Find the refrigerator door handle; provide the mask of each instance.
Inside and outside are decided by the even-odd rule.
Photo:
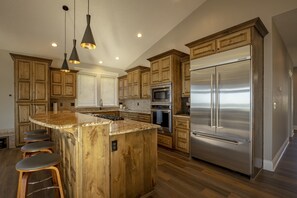
[[[242,141],[234,140],[222,137],[214,136],[206,134],[201,133],[196,131],[192,131],[192,134],[195,136],[207,139],[214,140],[226,143],[228,143],[236,145],[241,145],[247,142],[250,142],[248,141]]]
[[[220,127],[219,126],[219,110],[220,106],[219,102],[220,104],[219,98],[220,96],[219,93],[220,95],[219,90],[220,92],[219,85],[219,77],[220,77],[218,73],[216,71],[216,128]]]
[[[213,88],[214,82],[213,83],[214,79],[214,74],[211,74],[211,88],[210,90],[211,94],[210,98],[211,96],[211,102],[210,104],[211,108],[210,112],[211,110],[211,122],[210,126],[213,127],[215,127],[214,122],[214,92],[213,94],[214,86]]]

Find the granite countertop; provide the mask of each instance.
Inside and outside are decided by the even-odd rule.
[[[173,116],[177,117],[185,117],[190,118],[190,114],[177,114]]]
[[[61,129],[74,128],[78,126],[93,126],[112,123],[110,122],[112,121],[100,118],[75,112],[64,111],[52,112],[50,111],[45,114],[38,114],[29,117],[29,120],[34,123],[45,127],[56,129]]]
[[[57,112],[49,112],[45,114],[39,114],[29,117],[29,120],[34,123],[42,126],[51,128],[56,129],[70,129],[75,128],[79,126],[95,126],[105,124],[110,124],[110,135],[114,135],[134,132],[139,131],[156,128],[161,126],[153,124],[135,121],[129,119],[117,121],[113,121],[84,114],[75,112],[69,112],[59,111]]]
[[[119,109],[119,111],[124,112],[140,113],[145,114],[151,114],[151,111],[150,110],[146,110],[142,111],[143,110],[137,110],[123,109]]]
[[[128,119],[123,120],[113,121],[110,126],[110,135],[114,135],[128,133],[134,132],[151,129],[155,128],[159,128],[160,126],[158,125],[147,123],[135,121]]]

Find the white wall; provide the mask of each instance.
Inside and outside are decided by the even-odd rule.
[[[1,113],[0,120],[0,131],[4,129],[6,130],[9,129],[14,129],[14,68],[13,61],[8,51],[0,50],[0,66],[1,70],[0,75],[0,115]]]
[[[274,131],[276,134],[273,135],[272,120],[273,122],[273,114],[277,114],[280,112],[273,112],[272,108],[273,90],[273,82],[272,49],[272,17],[282,13],[297,8],[297,0],[251,0],[247,1],[229,0],[207,0],[202,6],[197,9],[183,21],[129,66],[130,67],[137,65],[149,66],[149,63],[146,59],[173,48],[184,52],[189,53],[189,49],[185,45],[185,44],[238,24],[256,17],[260,17],[263,22],[270,33],[264,38],[264,120],[264,159],[271,162],[274,158],[275,154],[275,150],[278,150],[278,144],[272,144],[278,142],[273,139],[278,137],[279,130]]]

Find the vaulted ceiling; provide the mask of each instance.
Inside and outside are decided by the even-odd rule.
[[[76,30],[77,48],[81,62],[100,66],[99,61],[104,61],[101,65],[116,68],[125,69],[136,59],[171,30],[184,19],[202,4],[206,0],[90,0],[91,27],[94,35],[97,46],[96,50],[88,50],[84,49],[79,46],[86,27],[86,17],[88,6],[88,1],[76,0]],[[72,48],[72,40],[74,36],[74,0],[2,0],[0,7],[0,49],[36,56],[60,59],[63,59],[64,47],[64,14],[63,5],[67,5],[70,9],[67,13],[67,52],[69,58]],[[54,49],[50,44],[55,41],[59,46]],[[142,33],[142,38],[137,38],[137,33]],[[114,59],[118,56],[119,60]]]

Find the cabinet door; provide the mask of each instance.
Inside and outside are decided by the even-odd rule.
[[[32,80],[32,61],[26,60],[17,60],[15,64],[15,68],[16,94],[16,99],[17,101],[28,102],[32,100],[32,90],[31,88],[32,84],[31,78]]]
[[[141,87],[140,82],[141,82],[140,77],[140,70],[136,70],[132,72],[133,74],[133,98],[140,98],[140,85]]]
[[[143,72],[141,78],[142,86],[141,91],[142,89],[142,96],[140,97],[145,98],[149,98],[150,96],[150,72]]]
[[[15,124],[17,129],[16,138],[16,144],[19,145],[24,144],[24,132],[32,130],[31,129],[31,124],[29,120],[29,117],[31,113],[31,108],[30,103],[26,103],[22,104],[22,103],[19,104],[17,103],[16,113],[17,119]]]
[[[175,129],[176,137],[176,149],[184,152],[189,153],[189,130],[178,128]]]
[[[191,55],[191,59],[195,59],[201,57],[213,54],[216,52],[216,44],[215,40],[211,41],[208,42],[204,43],[203,43],[192,48],[191,49],[190,51]]]
[[[51,83],[55,83],[62,84],[62,72],[58,71],[54,71],[56,70],[52,71],[51,72]]]
[[[128,89],[128,80],[126,77],[123,82],[124,84],[124,92],[123,90],[124,94],[124,97],[125,99],[128,98],[129,93],[127,92],[129,92]]]
[[[44,102],[48,100],[48,64],[43,62],[33,62],[33,98],[34,102]]]
[[[129,72],[127,75],[128,83],[128,98],[133,98],[133,72]]]
[[[171,80],[171,56],[166,56],[168,57],[165,57],[160,60],[161,68],[161,80],[159,80],[163,83],[172,81]]]
[[[244,29],[246,30],[239,31],[217,39],[216,43],[218,52],[232,49],[246,45],[251,43],[251,34],[250,29]]]
[[[154,84],[159,83],[160,79],[160,64],[159,60],[158,60],[151,62],[151,84]]]
[[[55,98],[57,97],[61,97],[63,93],[62,76],[62,72],[54,70],[53,70],[49,73],[51,73],[51,97]]]
[[[182,96],[185,97],[189,97],[190,95],[190,63],[189,61],[182,63]]]
[[[71,97],[75,98],[76,96],[76,73],[71,73],[72,72],[68,73],[64,73],[64,86],[63,95],[66,97]]]

